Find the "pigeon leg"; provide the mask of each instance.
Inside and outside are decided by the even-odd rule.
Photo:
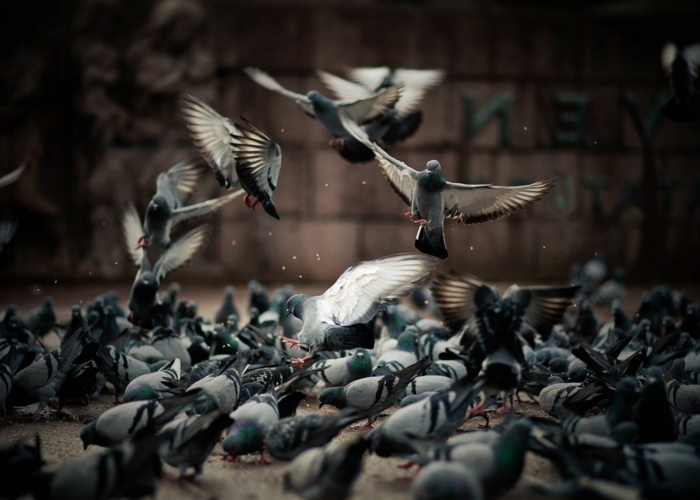
[[[306,361],[312,358],[310,357],[313,357],[308,355],[303,358],[292,358],[291,360],[292,364],[302,367],[303,367]]]
[[[46,405],[45,403],[40,403],[36,411],[32,414],[28,416],[27,415],[27,420],[36,421],[39,416],[39,415]]]
[[[412,223],[417,224],[421,226],[426,226],[429,222],[428,220],[424,219],[414,219]]]
[[[232,463],[236,463],[240,462],[240,457],[238,456],[227,455],[224,459],[225,460],[228,462]]]
[[[145,235],[141,235],[137,241],[137,249],[144,249],[148,248],[148,243],[146,238]]]
[[[485,424],[481,424],[477,427],[480,429],[489,429],[491,428],[490,424],[490,420],[487,414],[485,413],[484,412],[481,416],[485,419]]]
[[[403,215],[407,217],[412,221],[414,220],[414,216],[412,212],[410,211],[406,212]]]
[[[329,146],[332,148],[337,150],[341,148],[343,144],[343,139],[341,138],[334,138],[330,140],[329,141]]]
[[[401,469],[409,469],[416,465],[415,463],[411,461],[407,461],[407,462],[398,466],[397,467]]]
[[[261,451],[261,454],[259,459],[256,463],[258,464],[256,465],[271,465],[271,462],[270,462],[265,458],[264,451]]]
[[[295,339],[285,338],[281,340],[283,343],[290,344],[292,347],[297,348],[299,347],[300,343],[301,342]]]
[[[365,425],[352,427],[351,429],[357,431],[369,430],[373,429],[373,422],[368,418],[366,423],[364,424]]]

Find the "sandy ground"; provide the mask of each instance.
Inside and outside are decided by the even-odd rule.
[[[224,462],[222,449],[218,445],[204,467],[204,473],[192,482],[163,481],[157,495],[157,499],[200,499],[237,498],[292,499],[294,495],[282,492],[282,476],[287,464],[270,458],[272,465],[260,466],[255,463],[257,456],[244,457],[240,463]],[[87,406],[66,406],[63,416],[54,416],[53,411],[46,410],[38,421],[32,422],[23,420],[20,415],[15,416],[13,425],[0,428],[0,444],[39,435],[42,442],[42,455],[49,465],[55,466],[74,456],[95,451],[100,448],[92,447],[84,453],[79,436],[82,427],[112,405],[110,396],[104,395]],[[411,471],[398,468],[402,460],[380,458],[374,455],[367,455],[363,472],[356,483],[352,499],[404,499],[409,497]],[[22,315],[40,303],[44,295],[51,294],[54,298],[59,321],[68,319],[71,305],[89,300],[107,289],[101,286],[49,286],[10,287],[0,290],[0,311],[12,302],[17,305]],[[548,461],[529,452],[523,476],[516,486],[502,498],[537,498],[527,487],[538,484],[550,484],[559,480],[556,470]],[[224,288],[194,286],[183,287],[181,297],[198,301],[201,315],[210,316],[216,311]],[[633,314],[644,287],[630,290],[624,304],[626,312]],[[537,404],[516,404],[516,410],[525,415],[547,417]],[[317,411],[317,400],[308,399],[300,405],[299,414]],[[237,286],[237,303],[243,311],[247,300],[246,286]],[[475,418],[466,423],[458,432],[474,431],[484,420]],[[325,288],[321,285],[300,287],[299,291],[316,294]],[[696,300],[700,297],[698,287],[682,287]],[[122,294],[123,303],[128,296],[128,285],[113,287]],[[344,430],[337,439],[348,439],[360,431]],[[19,409],[19,414],[29,414],[36,406]],[[600,319],[607,320],[607,309],[599,309]],[[502,417],[495,415],[491,423],[496,426],[502,421]],[[165,466],[166,474],[173,475],[175,470]],[[336,410],[324,408],[322,412],[331,412]]]

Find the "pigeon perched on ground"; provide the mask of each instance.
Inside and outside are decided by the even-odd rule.
[[[264,463],[263,447],[265,436],[270,428],[279,421],[279,413],[276,395],[271,392],[253,397],[229,415],[234,421],[227,430],[225,438],[222,443],[222,447],[229,457],[235,457],[261,451],[260,463]]]
[[[397,69],[393,71],[386,67],[378,68],[358,68],[348,71],[349,75],[355,82],[349,81],[324,71],[316,71],[319,78],[340,100],[352,100],[369,97],[372,93],[379,92],[391,86],[403,86],[403,91],[393,110],[389,111],[381,120],[364,126],[364,130],[370,141],[390,145],[413,135],[421,124],[422,114],[419,108],[425,94],[429,89],[439,84],[444,79],[444,72],[440,70],[427,70]],[[374,156],[372,151],[354,138],[339,138],[331,144],[346,160],[354,162],[364,162],[372,160]]]
[[[287,90],[268,74],[256,68],[247,68],[243,71],[258,84],[272,91],[291,99],[299,105],[306,114],[316,119],[336,138],[353,138],[346,130],[340,119],[340,113],[346,113],[349,120],[356,124],[368,123],[382,117],[395,106],[401,96],[402,88],[397,86],[391,86],[379,92],[362,97],[349,100],[334,101],[313,90],[304,95]]]
[[[311,414],[299,417],[284,418],[269,428],[264,441],[266,450],[274,457],[281,460],[292,460],[307,449],[325,445],[339,433],[342,429],[351,424],[366,417],[364,413],[354,409],[346,409],[335,415]]]
[[[140,498],[146,496],[154,497],[163,470],[156,451],[164,437],[152,436],[136,441],[129,441],[109,449],[95,453],[88,453],[73,458],[61,465],[57,470],[43,473],[36,478],[32,488],[35,498],[53,500],[102,500],[112,498]]]
[[[202,225],[192,230],[180,238],[165,251],[152,268],[144,249],[132,247],[130,243],[135,235],[142,234],[139,224],[127,223],[124,227],[124,233],[127,249],[133,262],[140,268],[136,275],[129,300],[129,308],[131,312],[130,321],[134,323],[143,322],[149,324],[156,309],[159,304],[158,291],[163,280],[171,273],[189,261],[206,242],[210,229],[208,225]]]
[[[334,387],[324,390],[319,396],[319,408],[325,405],[331,405],[339,409],[353,408],[367,412],[369,416],[365,428],[371,428],[373,423],[381,412],[392,406],[406,394],[406,387],[417,375],[426,370],[430,363],[429,358],[423,358],[422,360],[402,370],[379,377],[369,377],[354,381],[344,387]]]
[[[396,347],[383,352],[378,359],[372,375],[381,375],[401,370],[417,362],[417,340],[418,330],[413,326],[409,326],[398,336]]]
[[[286,470],[283,478],[284,490],[294,492],[306,500],[323,500],[331,498],[340,500],[344,500],[352,494],[352,485],[361,472],[365,452],[368,446],[367,440],[363,437],[347,442],[334,442],[321,448],[315,448],[308,450],[296,457]]]
[[[281,166],[282,156],[281,148],[264,132],[243,117],[244,126],[235,124],[189,93],[184,99],[186,105],[182,108],[186,123],[196,146],[212,168],[220,185],[232,190],[239,182],[246,193],[245,202],[248,207],[254,208],[259,202],[268,214],[275,218],[279,218],[271,196],[276,188]]]
[[[547,193],[556,184],[554,178],[522,186],[470,185],[449,182],[443,178],[440,163],[436,160],[429,161],[423,171],[419,172],[389,155],[383,149],[369,141],[359,127],[343,116],[342,120],[345,127],[352,133],[355,138],[374,151],[377,160],[392,188],[406,204],[410,206],[410,211],[405,214],[416,224],[420,224],[415,243],[416,248],[422,252],[444,259],[448,257],[444,236],[444,218],[454,218],[461,224],[475,224],[493,221],[517,212],[538,200]]]
[[[7,398],[11,391],[14,376],[28,350],[26,346],[21,345],[16,347],[13,343],[5,356],[0,361],[0,413],[3,418],[1,425],[7,424]]]
[[[352,355],[342,358],[321,360],[313,364],[309,369],[309,378],[315,382],[321,381],[325,383],[326,387],[334,387],[346,385],[354,381],[371,375],[372,369],[372,360],[371,356],[367,350],[358,347]]]
[[[680,122],[688,122],[700,119],[700,96],[696,88],[700,66],[700,44],[689,45],[681,49],[672,43],[667,43],[662,50],[662,65],[668,77],[673,95],[660,110],[669,119]]]
[[[126,354],[118,352],[113,346],[100,346],[95,357],[95,361],[101,372],[105,377],[114,387],[114,393],[115,401],[118,402],[119,397],[131,382],[139,377],[150,373],[157,370],[153,366]]]
[[[158,400],[136,401],[121,404],[105,411],[95,420],[87,424],[81,432],[80,436],[85,450],[91,444],[99,446],[109,447],[115,444],[123,442],[129,438],[138,434],[147,432],[154,434],[170,421],[179,413],[192,405],[199,395],[200,391],[190,391],[192,392],[182,396]]]
[[[422,468],[414,480],[411,487],[413,500],[483,500],[484,496],[482,485],[473,470],[459,463],[439,462],[433,462]]]
[[[136,264],[140,260],[136,257],[138,250],[152,246],[168,248],[173,244],[170,238],[171,233],[184,222],[193,218],[204,216],[214,212],[233,199],[241,195],[243,191],[239,190],[218,198],[191,205],[185,206],[182,199],[191,192],[196,184],[198,173],[194,163],[183,161],[174,166],[166,173],[159,174],[157,182],[157,192],[149,203],[146,211],[146,215],[142,227],[138,213],[134,207],[129,201],[125,202],[121,215],[121,222],[127,250]]]
[[[42,336],[52,330],[56,325],[56,316],[53,307],[53,301],[52,297],[48,296],[40,307],[35,309],[30,312],[25,322],[26,328],[36,335]]]
[[[374,344],[374,332],[365,324],[377,314],[382,301],[405,296],[422,283],[437,264],[437,260],[429,256],[414,254],[399,254],[356,264],[345,271],[338,279],[335,284],[322,295],[313,297],[302,294],[293,295],[287,302],[287,311],[302,320],[304,324],[298,335],[298,342],[285,338],[285,342],[295,345],[301,344],[310,348],[309,359],[317,350],[336,350],[355,347],[372,348]]]
[[[161,397],[159,392],[169,389],[163,382],[167,380],[179,380],[181,375],[181,364],[178,358],[172,361],[156,372],[144,374],[132,380],[126,387],[123,397],[124,402],[154,399]]]
[[[165,438],[158,451],[160,457],[165,463],[178,468],[180,478],[184,477],[188,468],[192,467],[195,475],[201,474],[205,462],[218,442],[223,430],[232,423],[232,419],[225,413],[216,410],[208,414],[171,421],[161,429],[160,434]]]
[[[225,324],[231,315],[239,316],[239,312],[234,302],[235,288],[232,286],[227,286],[224,293],[224,300],[214,317],[214,322],[218,324]]]
[[[228,414],[234,410],[237,405],[241,389],[241,378],[250,364],[253,353],[249,350],[243,350],[216,373],[207,376],[191,385],[186,391],[190,392],[201,388],[204,393],[194,406],[194,412],[201,415],[218,409]]]

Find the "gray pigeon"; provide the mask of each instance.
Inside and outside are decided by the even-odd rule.
[[[82,329],[67,340],[61,348],[46,354],[14,375],[10,400],[13,406],[23,406],[34,403],[39,402],[37,409],[30,418],[35,419],[46,406],[49,400],[56,396],[72,367],[75,359],[81,352],[83,343],[87,335],[87,331]]]
[[[482,390],[484,385],[483,381],[469,382],[466,377],[453,383],[449,390],[435,393],[425,400],[401,408],[387,418],[380,427],[371,431],[372,450],[380,456],[390,456],[400,454],[416,454],[420,457],[426,457],[425,445],[420,441],[440,441],[450,436],[463,421],[468,408]]]
[[[305,416],[284,418],[270,428],[265,437],[265,449],[274,457],[281,460],[291,460],[308,449],[325,445],[339,433],[342,429],[351,424],[366,417],[364,413],[354,409],[346,409],[335,415],[310,414]]]
[[[372,375],[380,375],[398,371],[404,369],[417,362],[417,338],[418,330],[413,326],[408,326],[403,333],[400,334],[397,340],[397,344],[395,348],[384,352],[378,359]]]
[[[3,418],[1,426],[7,423],[7,398],[11,391],[13,380],[15,373],[27,352],[28,348],[22,345],[17,346],[12,344],[0,363],[0,411]]]
[[[319,396],[319,408],[325,405],[331,405],[339,409],[350,408],[361,410],[369,414],[367,423],[364,428],[372,428],[372,424],[380,413],[393,405],[406,395],[406,386],[420,373],[426,370],[430,363],[429,358],[423,358],[422,360],[402,370],[382,376],[369,377],[354,381],[344,387],[334,387],[324,390]]]
[[[126,387],[123,397],[124,402],[154,399],[161,397],[159,391],[170,389],[163,382],[167,380],[179,380],[181,375],[181,364],[178,358],[172,361],[156,372],[144,374],[132,380]]]
[[[662,65],[668,77],[673,95],[661,109],[664,116],[678,122],[688,122],[700,119],[700,96],[696,89],[700,68],[700,44],[690,45],[680,49],[674,43],[667,43],[662,51]]]
[[[130,441],[101,452],[84,454],[71,459],[54,471],[40,474],[35,480],[34,487],[35,498],[54,500],[104,500],[112,498],[131,498],[154,497],[162,474],[162,466],[157,454],[158,447],[163,438],[159,436],[152,436],[138,441]]]
[[[235,289],[233,286],[227,286],[225,290],[223,303],[216,313],[213,321],[217,324],[226,324],[230,315],[234,315],[238,317],[239,313],[234,301]]]
[[[123,226],[127,249],[134,263],[140,267],[136,275],[129,300],[129,308],[131,312],[130,321],[134,323],[151,321],[154,310],[159,304],[158,290],[163,280],[171,273],[189,261],[206,242],[210,229],[208,225],[202,225],[192,230],[180,238],[165,251],[152,268],[149,260],[144,250],[130,246],[133,237],[142,234],[140,226],[133,223],[133,216],[132,221]]]
[[[140,360],[123,353],[118,352],[113,346],[100,346],[95,357],[95,361],[100,371],[105,377],[114,387],[115,402],[118,398],[132,381],[143,375],[149,374],[153,371],[151,365]]]
[[[408,394],[419,395],[428,392],[434,392],[449,388],[452,384],[455,381],[449,377],[438,375],[425,375],[414,378],[410,381],[406,389]]]
[[[268,74],[256,68],[247,68],[243,71],[258,84],[272,91],[291,99],[299,105],[306,114],[318,120],[333,137],[351,139],[352,137],[347,131],[340,119],[341,112],[347,114],[348,120],[355,124],[364,124],[380,118],[393,108],[398,101],[402,91],[401,87],[391,86],[380,92],[358,99],[338,101],[331,100],[314,90],[310,91],[305,95],[295,93],[284,88]]]
[[[415,254],[398,254],[356,264],[346,270],[331,287],[323,295],[312,297],[302,294],[293,295],[287,302],[287,311],[304,322],[297,341],[287,339],[283,340],[296,346],[301,344],[310,348],[308,359],[319,350],[336,350],[359,347],[372,348],[374,344],[374,331],[366,325],[378,312],[382,301],[403,297],[422,284],[426,277],[437,266],[437,258]]]
[[[237,457],[255,452],[261,452],[260,463],[265,463],[263,452],[264,439],[270,427],[279,422],[279,413],[276,395],[272,393],[268,393],[254,396],[229,415],[234,421],[226,431],[226,436],[222,444],[224,450],[233,460]]]
[[[225,413],[216,410],[206,415],[189,417],[172,421],[163,427],[159,434],[165,438],[158,451],[160,458],[166,463],[179,469],[180,478],[184,477],[188,468],[192,467],[195,475],[201,474],[205,462],[218,442],[224,429],[232,423],[232,419]]]
[[[239,182],[246,193],[245,202],[248,207],[254,208],[259,202],[268,214],[279,219],[271,196],[276,187],[281,167],[282,153],[280,146],[276,143],[263,131],[244,118],[245,126],[236,125],[190,94],[185,97],[184,117],[195,144],[214,172],[217,180],[221,186],[231,189]]]
[[[179,359],[181,363],[183,371],[188,371],[191,365],[191,358],[189,353],[179,335],[171,327],[158,326],[153,330],[152,346],[160,352],[165,360],[172,361]]]
[[[324,359],[313,364],[309,369],[310,375],[310,379],[315,382],[323,381],[327,387],[332,387],[343,386],[362,378],[370,376],[372,369],[372,358],[368,351],[358,347],[353,354],[354,355],[333,359]]]
[[[484,496],[482,485],[474,472],[469,468],[459,463],[435,462],[429,464],[420,471],[413,482],[411,489],[413,500],[483,500]]]
[[[198,172],[194,163],[184,161],[177,164],[166,173],[159,174],[157,181],[157,191],[148,205],[144,222],[142,227],[137,211],[128,200],[125,204],[120,217],[128,251],[135,262],[141,260],[134,257],[138,249],[154,246],[169,248],[172,244],[170,237],[171,233],[184,222],[190,219],[207,215],[214,212],[233,199],[241,195],[243,191],[239,190],[218,198],[185,207],[182,199],[193,190],[197,180]]]
[[[218,409],[228,414],[232,412],[237,405],[241,389],[241,378],[251,361],[252,353],[249,349],[239,352],[234,360],[223,366],[217,373],[209,375],[191,385],[186,391],[189,392],[201,388],[204,393],[194,406],[194,412],[201,415]]]
[[[148,432],[154,434],[170,421],[179,413],[190,406],[198,397],[200,391],[193,391],[185,395],[161,400],[135,401],[121,404],[108,409],[95,420],[87,424],[81,432],[80,436],[85,450],[91,444],[99,446],[109,447],[115,444],[120,443],[140,433]]]
[[[419,251],[444,259],[448,257],[444,236],[444,218],[455,218],[461,224],[477,224],[496,220],[517,212],[538,200],[555,185],[555,177],[529,185],[519,186],[470,185],[448,182],[442,176],[440,163],[436,160],[428,161],[425,171],[419,172],[391,156],[378,146],[368,141],[361,129],[344,115],[342,120],[345,127],[367,147],[373,150],[377,160],[392,188],[411,209],[405,214],[415,223],[420,225],[416,238],[415,246]]]
[[[352,485],[361,472],[364,455],[368,445],[366,439],[360,438],[347,442],[334,442],[322,448],[315,448],[308,450],[296,457],[284,473],[283,483],[285,491],[292,491],[306,500],[320,500],[333,499],[344,500],[352,494]]]

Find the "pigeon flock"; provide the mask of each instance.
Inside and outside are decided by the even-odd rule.
[[[49,406],[60,413],[66,405],[89,405],[100,392],[112,395],[115,404],[83,427],[79,437],[85,449],[98,449],[53,466],[45,464],[39,440],[0,441],[0,497],[63,500],[154,497],[165,474],[181,482],[195,480],[218,445],[229,463],[251,454],[260,466],[272,460],[288,462],[281,487],[307,500],[348,498],[369,456],[401,458],[412,472],[413,499],[482,499],[507,493],[520,479],[528,452],[552,461],[562,479],[556,484],[532,487],[530,494],[540,497],[624,499],[696,499],[700,493],[700,307],[685,294],[660,285],[644,295],[635,314],[628,318],[619,302],[625,293],[623,268],[609,273],[602,254],[581,266],[573,265],[569,283],[558,286],[510,286],[504,293],[473,275],[448,271],[428,279],[448,253],[443,230],[446,217],[467,225],[490,222],[517,212],[544,196],[556,182],[553,178],[523,186],[465,185],[444,179],[437,159],[418,172],[384,150],[414,134],[421,124],[420,99],[444,78],[443,71],[378,68],[353,69],[347,80],[323,71],[317,74],[338,99],[333,100],[314,90],[303,95],[286,89],[265,72],[249,67],[245,71],[257,84],[293,100],[332,135],[329,145],[350,162],[376,161],[396,194],[410,207],[405,215],[418,227],[414,251],[353,264],[322,295],[297,294],[290,285],[272,292],[251,280],[247,312],[236,308],[234,287],[226,288],[221,306],[212,318],[201,317],[196,303],[182,299],[179,284],[160,290],[168,276],[193,258],[205,245],[211,228],[205,223],[177,237],[179,228],[190,219],[206,216],[241,195],[252,210],[259,204],[273,218],[280,219],[273,198],[282,164],[282,148],[266,133],[244,117],[238,125],[190,94],[182,107],[194,144],[227,194],[192,206],[185,203],[203,172],[196,160],[186,159],[160,175],[143,219],[128,200],[120,213],[125,245],[136,272],[125,311],[116,292],[107,292],[83,306],[73,306],[69,322],[59,325],[50,298],[23,317],[11,304],[0,317],[0,409],[3,427],[20,418],[43,419]],[[697,99],[679,75],[684,70],[696,78],[695,48],[664,50],[676,98],[667,111],[685,116],[697,109]],[[522,416],[515,403],[539,405],[542,417]],[[591,306],[612,307],[611,320],[603,325]],[[1,222],[0,247],[11,238],[14,224]],[[18,180],[26,167],[0,178],[0,188]],[[325,411],[296,411],[305,399]],[[472,418],[481,423],[479,431],[459,430]],[[23,417],[15,409],[31,405],[35,412]],[[490,426],[494,414],[504,415],[501,425]],[[334,440],[343,431],[353,437]]]

